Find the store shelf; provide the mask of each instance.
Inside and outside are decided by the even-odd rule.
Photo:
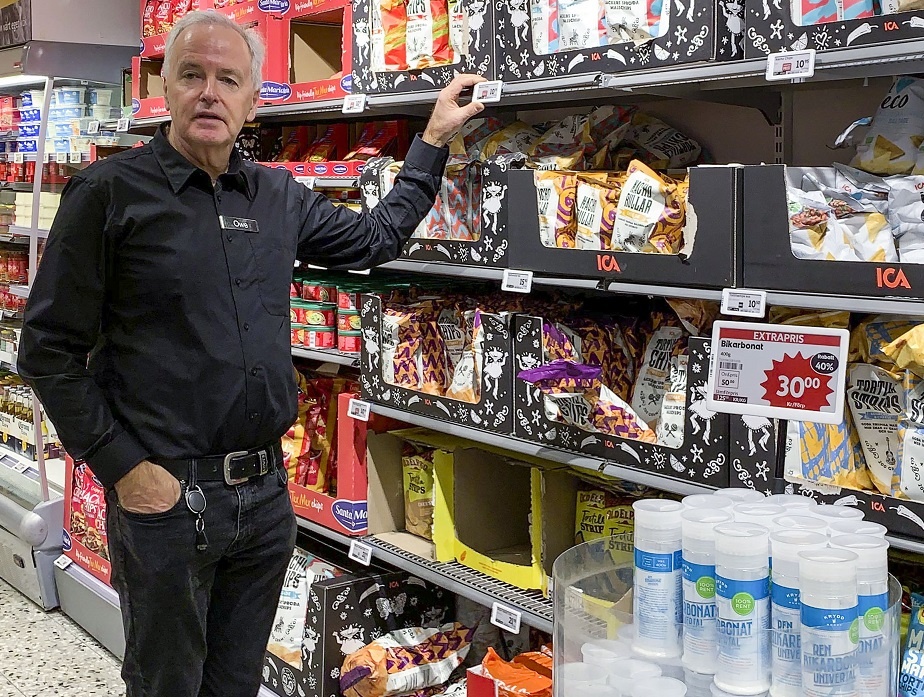
[[[61,609],[69,617],[82,627],[107,649],[121,660],[124,656],[125,644],[119,601],[116,591],[96,578],[73,562],[64,570],[55,567],[55,577]]]
[[[309,349],[292,346],[292,356],[330,363],[333,363],[350,367],[359,367],[359,355],[343,353],[335,350],[315,349]]]
[[[373,548],[373,555],[376,560],[414,574],[461,596],[488,607],[496,601],[522,613],[522,622],[546,632],[552,632],[552,602],[537,591],[524,591],[475,571],[455,562],[439,563],[419,557],[389,543],[371,536],[361,540]],[[328,529],[312,521],[298,518],[299,526],[313,534],[347,547],[355,539]]]
[[[9,292],[14,295],[20,297],[25,298],[29,297],[30,290],[30,286],[24,285],[9,285]],[[4,316],[14,316],[18,313],[9,313],[5,310],[3,310]]]
[[[805,293],[793,293],[770,291],[767,294],[767,304],[794,307],[806,309],[841,310],[856,312],[880,314],[898,314],[916,316],[924,316],[924,301],[911,300],[896,298],[869,298],[850,296],[824,295]]]
[[[34,234],[41,238],[47,238],[50,231],[45,229],[35,229],[28,227],[13,225],[9,225],[9,231],[11,235],[15,235],[29,237]]]
[[[905,538],[888,535],[886,538],[892,547],[899,549],[924,555],[924,540],[912,540]]]
[[[615,462],[555,448],[551,448],[510,436],[502,435],[467,427],[373,403],[371,407],[374,413],[411,424],[506,450],[513,454],[528,455],[611,476],[639,484],[682,495],[712,492],[714,488],[673,478],[663,477],[651,472]],[[631,455],[625,454],[626,459],[631,459]]]

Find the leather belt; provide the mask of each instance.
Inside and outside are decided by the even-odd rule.
[[[271,445],[252,450],[231,452],[227,454],[190,459],[168,459],[152,458],[152,462],[165,468],[178,479],[185,481],[189,479],[193,462],[196,468],[195,476],[197,481],[222,481],[231,487],[243,483],[253,478],[263,476],[274,471],[284,461],[280,442],[276,442]]]

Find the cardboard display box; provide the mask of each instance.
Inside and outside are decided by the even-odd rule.
[[[483,367],[481,372],[480,401],[476,403],[465,402],[448,397],[434,395],[387,383],[383,377],[383,359],[384,353],[383,306],[380,298],[370,295],[362,295],[360,311],[363,337],[361,360],[362,371],[360,382],[363,399],[405,411],[502,434],[509,434],[513,432],[512,377],[513,366],[508,317],[489,313],[481,313],[484,334],[483,351]]]
[[[747,231],[743,244],[743,283],[745,287],[795,292],[807,292],[835,296],[898,297],[919,298],[924,287],[924,265],[914,264],[796,259],[791,248],[786,191],[786,172],[801,179],[801,169],[787,168],[782,165],[745,166],[743,173],[744,227]]]
[[[263,684],[280,697],[340,697],[339,674],[344,658],[380,636],[399,629],[422,626],[434,627],[453,619],[455,614],[455,599],[453,594],[406,573],[381,573],[350,574],[313,583],[309,589],[308,605],[301,659],[298,666],[294,666],[267,652],[264,659]]]
[[[480,214],[474,213],[472,222],[478,233],[478,240],[471,241],[412,238],[405,246],[401,258],[423,261],[434,261],[482,267],[507,268],[511,249],[508,231],[511,225],[510,210],[517,210],[511,207],[510,188],[508,181],[514,171],[524,167],[525,159],[524,155],[514,154],[493,157],[484,162],[481,167],[480,207]],[[367,162],[360,182],[364,211],[373,208],[383,196],[381,177],[382,171],[394,161],[389,158],[376,158]]]
[[[838,11],[843,15],[851,11],[857,15],[862,6],[871,16],[831,21],[826,23],[801,25],[798,18],[793,16],[790,3],[781,3],[777,0],[765,0],[746,5],[747,38],[745,42],[745,54],[747,58],[764,58],[771,53],[791,50],[814,49],[820,52],[836,52],[841,49],[921,39],[921,30],[924,26],[918,10],[885,15],[871,15],[872,8],[881,3],[854,3],[852,8],[845,8],[846,3],[810,3],[806,0],[799,0],[808,13],[825,14],[834,20]]]
[[[354,92],[369,94],[389,94],[436,90],[441,89],[450,83],[456,73],[469,73],[481,75],[490,80],[495,79],[496,73],[494,46],[492,36],[496,24],[494,4],[500,7],[504,3],[485,0],[462,0],[460,4],[462,26],[467,27],[468,45],[468,55],[462,56],[453,64],[415,70],[393,71],[372,71],[372,20],[370,16],[370,0],[357,0],[354,4],[352,40],[353,65],[352,86]]]
[[[660,475],[722,488],[728,485],[729,416],[708,410],[705,405],[705,394],[710,362],[711,339],[691,337],[689,341],[690,360],[687,375],[687,392],[683,446],[676,449],[598,433],[591,433],[569,424],[551,421],[546,418],[542,394],[533,385],[515,377],[514,382],[515,436],[529,441],[602,459],[624,466],[647,470]],[[517,370],[542,365],[542,318],[518,314],[514,319],[514,335],[513,352],[518,362]]]
[[[586,74],[612,73],[675,66],[683,63],[739,60],[744,58],[744,3],[685,0],[664,3],[665,13],[662,17],[662,24],[666,23],[666,30],[659,36],[636,47],[633,42],[606,45],[546,54],[537,53],[529,0],[513,0],[498,4],[496,54],[498,58],[498,78],[508,82]],[[559,26],[557,41],[564,42],[563,31]]]
[[[584,278],[596,278],[627,282],[717,288],[735,286],[740,234],[740,167],[690,167],[690,186],[684,235],[685,247],[678,255],[635,253],[546,247],[542,244],[538,224],[538,204],[533,170],[510,171],[508,178],[509,191],[506,206],[517,213],[509,219],[508,237],[510,241],[509,268],[529,270],[539,273]]]
[[[883,524],[894,535],[914,540],[924,540],[924,503],[888,496],[874,492],[817,484],[790,482],[786,480],[787,422],[760,417],[731,415],[731,453],[732,471],[730,485],[754,489],[767,494],[778,493],[800,494],[813,498],[820,504],[851,506],[863,512],[866,520]],[[771,434],[765,441],[764,434]]]
[[[106,529],[106,497],[104,488],[84,461],[76,462],[68,455],[65,460],[64,516],[62,536],[63,552],[73,562],[107,585],[111,585],[111,565],[108,552],[108,537]]]

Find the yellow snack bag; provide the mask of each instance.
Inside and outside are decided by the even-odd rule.
[[[629,165],[627,179],[621,190],[612,237],[611,249],[632,252],[675,254],[679,251],[682,243],[685,208],[682,188],[673,180],[659,175],[640,161],[634,159]]]
[[[906,369],[919,376],[924,377],[924,322],[913,327],[889,343],[882,347],[882,353],[900,369]]]
[[[591,123],[588,115],[571,115],[544,133],[530,148],[528,160],[529,164],[539,169],[570,170],[583,168],[585,150],[591,145],[590,133]]]
[[[534,175],[538,201],[540,240],[545,247],[574,248],[576,243],[576,222],[574,213],[577,187],[577,177],[573,174],[551,171],[537,171]]]
[[[407,442],[402,460],[405,508],[405,526],[407,531],[432,541],[434,499],[434,461],[435,449],[419,448],[413,444]]]

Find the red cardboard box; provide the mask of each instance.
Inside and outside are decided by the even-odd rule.
[[[349,416],[349,401],[357,395],[343,393],[338,396],[337,445],[337,496],[321,493],[290,483],[289,490],[292,503],[297,516],[310,520],[342,534],[359,537],[367,534],[368,494],[368,478],[366,466],[366,436],[370,429],[377,432],[390,430],[406,426],[392,420],[373,415],[369,422],[358,421]]]
[[[108,536],[106,530],[106,500],[104,488],[84,461],[75,462],[69,455],[65,461],[65,478],[63,536],[63,553],[76,564],[107,585],[111,585],[111,567],[108,551]]]

